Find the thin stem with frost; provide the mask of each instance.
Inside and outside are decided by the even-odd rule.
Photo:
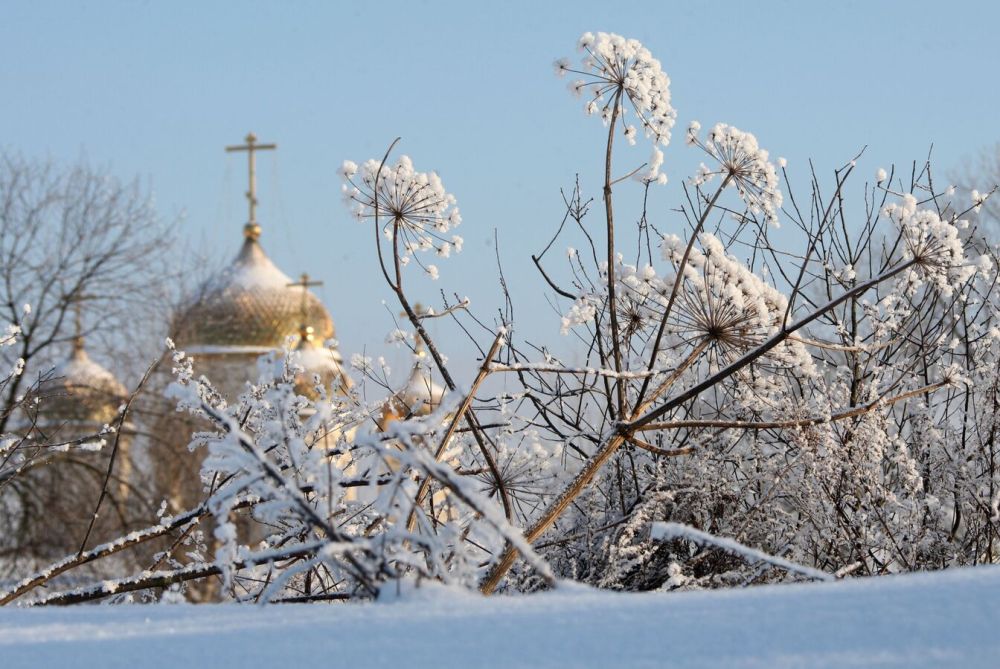
[[[637,429],[637,431],[657,431],[686,428],[708,428],[757,430],[805,427],[840,421],[860,416],[871,412],[876,409],[891,405],[929,393],[949,385],[951,381],[940,381],[887,398],[878,399],[853,408],[826,416],[814,416],[805,418],[774,421],[691,420],[683,420],[649,423]]]
[[[94,601],[119,594],[154,588],[165,588],[174,584],[221,574],[223,570],[216,564],[201,563],[192,565],[171,571],[161,571],[115,580],[107,580],[95,585],[87,586],[63,592],[55,593],[32,603],[30,606],[68,605]],[[307,544],[296,545],[280,551],[270,551],[258,556],[250,556],[237,562],[233,565],[238,569],[311,555],[323,549],[325,542],[315,541]]]
[[[396,296],[407,317],[427,347],[449,390],[454,392],[457,387],[435,343],[423,325],[421,316],[416,313],[409,301],[403,288],[402,273],[402,263],[399,245],[400,229],[400,221],[397,216],[393,221],[393,233],[392,244],[394,281],[390,276],[384,262],[379,234],[381,227],[379,222],[380,212],[378,189],[381,176],[391,151],[399,141],[397,137],[390,145],[378,166],[373,184],[372,205],[375,225],[376,247],[384,277],[390,288]],[[473,413],[466,412],[465,419],[485,460],[494,478],[508,519],[513,518],[513,511],[506,488],[494,458],[490,452],[478,421]]]
[[[663,449],[653,445],[633,435],[627,439],[628,442],[639,448],[663,457],[675,457],[692,454],[696,450],[692,447],[687,447],[675,449]]]
[[[622,100],[623,89],[619,87],[612,104],[612,112],[608,132],[605,159],[605,178],[603,190],[605,205],[607,237],[607,263],[608,305],[612,337],[612,353],[616,372],[622,372],[622,358],[617,309],[615,281],[616,256],[612,196],[612,158],[613,142]],[[624,385],[620,380],[615,383],[617,406],[616,416],[623,417],[625,410],[625,392]]]
[[[505,332],[501,331],[496,336],[489,350],[485,356],[479,371],[471,387],[450,422],[447,430],[436,450],[434,456],[435,460],[440,460],[457,428],[459,421],[463,420],[470,408],[476,392],[489,373],[491,361],[499,349],[503,341]],[[407,522],[407,529],[412,532],[416,525],[416,509],[420,507],[430,487],[431,481],[430,477],[425,477],[421,483],[415,496],[412,509]]]
[[[689,526],[671,522],[657,522],[652,524],[650,538],[654,540],[665,541],[676,539],[685,539],[699,544],[713,546],[752,562],[763,562],[815,580],[826,581],[836,580],[835,576],[819,570],[768,554],[740,543],[732,539],[716,536]]]
[[[555,521],[581,492],[586,488],[603,466],[626,440],[628,436],[618,431],[590,458],[577,476],[566,486],[562,492],[543,514],[525,533],[526,540],[531,543],[538,539]],[[480,587],[484,594],[491,594],[503,577],[516,561],[517,553],[513,548],[509,548],[498,562],[489,571]],[[672,384],[701,354],[707,344],[703,342],[678,367],[664,385]]]
[[[676,271],[675,280],[666,306],[660,320],[647,365],[647,372],[654,369],[668,320],[683,280],[684,272],[694,244],[715,204],[730,181],[732,175],[727,175],[722,182],[708,203],[691,234],[683,255]],[[636,402],[637,406],[642,403],[649,386],[649,377],[643,383],[638,394]]]
[[[78,551],[78,556],[83,554],[99,515],[100,508],[108,493],[108,487],[119,451],[122,429],[126,418],[134,401],[139,393],[145,386],[151,375],[159,366],[164,356],[159,356],[153,363],[149,365],[139,382],[129,396],[119,412],[113,445],[101,489],[86,531]]]

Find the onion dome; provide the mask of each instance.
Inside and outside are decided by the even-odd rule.
[[[244,243],[233,263],[207,282],[176,321],[174,329],[179,346],[192,353],[266,352],[281,347],[288,337],[297,335],[303,319],[309,324],[321,341],[334,337],[334,328],[330,315],[317,297],[304,285],[297,285],[268,258],[259,243],[260,225],[248,224],[244,230]]]
[[[341,368],[342,358],[339,352],[324,346],[315,335],[313,327],[301,324],[299,334],[299,341],[295,349],[297,356],[297,363],[304,370],[295,377],[295,391],[302,395],[315,399],[317,394],[315,388],[317,381],[325,388],[333,388],[335,392],[345,394],[351,385],[351,381]]]
[[[430,369],[426,361],[426,353],[418,347],[414,365],[404,387],[385,402],[382,407],[379,424],[382,429],[395,420],[405,420],[410,418],[429,415],[439,407],[446,392],[444,388],[433,381]]]
[[[105,368],[92,360],[84,349],[82,337],[78,335],[74,340],[73,352],[69,358],[55,367],[49,377],[41,383],[36,392],[39,402],[40,420],[45,423],[108,424],[117,416],[119,406],[127,394],[123,385]]]

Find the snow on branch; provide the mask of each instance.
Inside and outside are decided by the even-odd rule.
[[[654,522],[650,530],[650,538],[654,540],[665,541],[676,539],[684,539],[702,545],[708,545],[716,547],[738,556],[752,563],[763,562],[812,579],[824,581],[830,581],[837,580],[832,575],[810,567],[797,564],[779,557],[773,556],[740,543],[732,539],[719,537],[683,524],[671,522]]]

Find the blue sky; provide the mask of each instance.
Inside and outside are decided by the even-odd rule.
[[[486,317],[501,303],[494,272],[494,228],[524,334],[555,340],[559,329],[528,256],[542,247],[561,216],[559,188],[569,186],[578,171],[588,193],[597,194],[603,130],[553,73],[553,59],[575,55],[575,41],[584,30],[612,31],[641,40],[670,74],[678,125],[664,165],[673,183],[655,196],[651,211],[661,229],[677,228],[675,188],[700,160],[681,142],[688,120],[724,121],[755,133],[765,148],[788,159],[791,176],[804,183],[809,158],[826,174],[867,145],[862,171],[924,158],[933,142],[938,172],[946,173],[1000,137],[999,2],[863,2],[563,3],[382,2],[376,3],[176,2],[4,2],[0,26],[0,145],[66,163],[83,157],[125,178],[137,175],[151,184],[164,217],[184,216],[177,232],[220,261],[235,254],[245,216],[243,158],[222,152],[251,130],[280,149],[260,158],[260,214],[267,251],[290,276],[305,271],[326,282],[318,291],[334,315],[344,352],[378,349],[391,324],[381,300],[390,298],[374,269],[370,232],[351,220],[340,200],[337,169],[343,159],[378,157],[396,135],[419,169],[436,169],[463,210],[466,251],[441,265],[439,282],[414,281],[415,296],[431,302],[440,289],[469,296]],[[622,166],[646,159],[647,147],[622,156]],[[437,325],[446,341],[455,337],[445,325]]]

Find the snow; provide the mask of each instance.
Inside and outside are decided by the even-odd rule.
[[[101,389],[108,389],[109,392],[124,395],[125,390],[112,373],[102,366],[92,360],[84,349],[80,348],[75,350],[68,359],[54,367],[51,374],[51,382],[73,386],[91,387]]]
[[[286,289],[291,287],[292,280],[273,263],[256,241],[246,240],[232,265],[225,269],[208,283],[208,291],[271,289]]]
[[[572,586],[541,595],[487,598],[428,587],[391,602],[362,605],[275,605],[268,607],[225,605],[172,605],[81,607],[56,609],[0,609],[0,653],[5,669],[59,666],[145,667],[150,669],[200,666],[245,668],[262,666],[449,667],[725,667],[729,668],[836,667],[996,667],[1000,647],[994,624],[1000,609],[1000,568],[986,567],[871,579],[708,592],[617,594]]]

